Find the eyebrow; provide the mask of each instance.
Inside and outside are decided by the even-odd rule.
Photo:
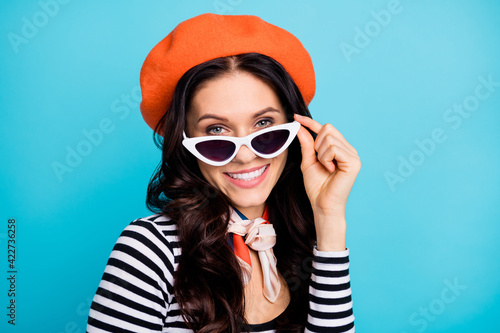
[[[203,120],[206,119],[213,119],[221,121],[228,122],[228,118],[220,116],[215,114],[207,113],[202,116],[198,119],[198,123]],[[272,107],[268,107],[258,112],[257,112],[252,115],[252,118],[257,118],[264,114],[268,112],[279,112],[281,111],[277,109]]]

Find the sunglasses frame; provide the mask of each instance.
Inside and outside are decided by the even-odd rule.
[[[213,135],[211,136],[207,136],[188,138],[184,130],[182,145],[197,158],[207,164],[214,166],[222,166],[232,161],[239,151],[242,145],[246,146],[257,156],[268,159],[273,158],[281,154],[291,143],[296,136],[301,126],[297,121],[295,121],[288,123],[269,127],[255,132],[245,137],[223,136],[224,135],[217,136]],[[284,129],[289,130],[289,135],[287,141],[282,146],[282,147],[275,152],[270,154],[263,154],[257,151],[252,147],[251,142],[254,138],[263,134]],[[230,141],[236,146],[232,155],[228,158],[226,160],[217,162],[209,159],[202,155],[196,148],[196,144],[207,141],[211,141],[213,140]]]

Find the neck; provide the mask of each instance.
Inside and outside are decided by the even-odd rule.
[[[235,210],[236,209],[248,219],[251,220],[258,218],[263,216],[265,208],[265,204],[263,204],[258,206],[252,207],[240,207],[234,206]]]

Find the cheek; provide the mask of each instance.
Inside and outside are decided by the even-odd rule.
[[[198,165],[201,172],[206,181],[210,183],[213,186],[218,188],[218,187],[215,181],[217,176],[215,175],[220,174],[217,167],[211,166],[202,162],[198,160]]]
[[[277,157],[276,163],[279,171],[277,177],[279,178],[281,175],[285,167],[287,159],[288,153],[288,149],[281,154],[281,155]]]

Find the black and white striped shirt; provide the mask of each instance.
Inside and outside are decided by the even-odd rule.
[[[157,214],[145,218],[137,219],[125,228],[113,249],[90,309],[87,328],[88,333],[114,332],[191,332],[182,319],[178,305],[173,296],[173,273],[177,267],[181,249],[178,244],[177,227],[175,222],[162,215]],[[305,332],[354,332],[354,317],[352,313],[352,305],[350,284],[348,250],[336,252],[321,252],[314,248],[313,268],[309,290],[309,312]],[[274,332],[275,319],[267,323],[248,326],[249,332]]]

